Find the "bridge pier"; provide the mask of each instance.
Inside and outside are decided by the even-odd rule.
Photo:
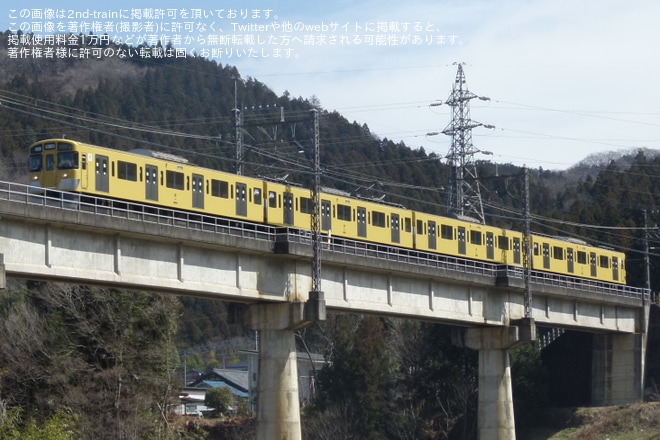
[[[627,404],[642,401],[644,396],[644,369],[646,350],[646,332],[633,334],[600,334],[594,335],[592,369],[592,404],[596,406],[605,406]]]
[[[526,320],[521,326],[468,328],[461,331],[457,344],[479,351],[478,440],[516,440],[513,404],[509,350],[522,343],[530,342],[535,339],[535,328],[533,320]]]
[[[310,292],[310,299],[305,303],[262,303],[250,305],[244,320],[247,327],[259,331],[259,342],[257,390],[257,415],[256,440],[301,440],[301,428],[295,331],[308,326],[314,321],[325,319],[325,303],[321,295]]]

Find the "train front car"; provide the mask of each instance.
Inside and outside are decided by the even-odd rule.
[[[30,147],[29,166],[29,178],[30,192],[34,194],[45,194],[48,190],[69,191],[80,191],[82,177],[82,169],[86,168],[85,158],[81,157],[77,143],[61,139],[50,139],[35,143]]]

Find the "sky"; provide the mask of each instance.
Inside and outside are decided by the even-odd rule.
[[[61,4],[29,0],[0,14],[0,28],[13,30],[38,25],[47,34],[47,23],[68,27],[94,23],[112,27],[109,36],[133,43],[158,35],[173,39],[174,46],[238,68],[243,80],[251,76],[280,95],[286,91],[293,97],[316,98],[325,110],[338,112],[350,121],[368,125],[372,134],[443,156],[448,153],[452,138],[441,133],[451,121],[451,108],[444,103],[451,94],[459,62],[462,66],[469,91],[488,100],[470,100],[471,121],[495,128],[475,127],[472,132],[476,158],[543,169],[566,169],[594,153],[626,151],[641,148],[660,149],[660,58],[657,51],[660,44],[660,3],[655,0],[401,0],[315,2],[267,0],[225,2],[165,0],[158,3],[120,0],[100,6],[88,2],[60,0]],[[50,19],[49,8],[60,15]],[[148,28],[153,22],[161,27],[155,30]]]

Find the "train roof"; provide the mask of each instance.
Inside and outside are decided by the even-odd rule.
[[[179,156],[173,154],[150,150],[146,149],[139,148],[128,151],[131,153],[146,156],[169,161],[174,162],[186,164],[191,164],[189,160],[183,157]]]

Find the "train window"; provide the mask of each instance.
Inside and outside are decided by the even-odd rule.
[[[313,212],[313,202],[311,198],[304,197],[300,197],[300,211],[301,213],[310,214]]]
[[[417,220],[416,225],[416,233],[421,235],[424,234],[423,227],[423,223],[421,220]]]
[[[42,170],[43,160],[42,155],[38,154],[34,154],[29,157],[29,171],[32,172],[38,172]]]
[[[538,256],[539,256],[539,248],[538,243],[534,243],[533,246],[533,255]]]
[[[564,249],[561,247],[557,246],[553,246],[553,258],[557,260],[563,260],[564,258]]]
[[[481,245],[482,243],[482,235],[480,231],[470,231],[470,243],[476,245]]]
[[[271,208],[277,208],[277,197],[275,192],[273,191],[269,191],[268,199],[269,197],[268,206]]]
[[[406,217],[404,220],[405,233],[406,232],[410,233],[412,228],[411,223],[411,219]]]
[[[587,256],[586,252],[582,251],[578,251],[577,254],[577,262],[580,264],[587,264]]]
[[[338,220],[351,221],[351,210],[350,206],[347,205],[337,204],[337,216]]]
[[[261,200],[261,189],[259,188],[254,188],[254,204],[261,205],[262,201]]]
[[[56,149],[56,144],[54,143],[46,143],[48,144],[44,144],[44,149],[47,150],[52,150]]]
[[[73,145],[69,143],[59,143],[57,147],[58,151],[72,151],[73,149]]]
[[[73,151],[69,152],[64,152],[58,153],[58,169],[63,170],[74,169],[78,169],[78,153]]]
[[[453,227],[449,225],[441,224],[441,237],[442,239],[453,240],[454,238],[454,232]]]
[[[505,236],[498,236],[498,248],[501,250],[509,250],[509,241],[507,237]]]
[[[172,171],[167,169],[166,174],[166,186],[173,189],[182,190],[184,189],[184,173]]]
[[[211,179],[211,195],[217,197],[228,199],[229,197],[229,186],[228,182]]]
[[[42,145],[39,145],[32,147],[31,152],[32,154],[41,153],[43,151],[43,147]]]
[[[599,266],[602,268],[609,268],[609,258],[610,257],[601,255],[600,257],[599,255]]]
[[[374,226],[381,227],[386,227],[386,218],[385,213],[376,211],[372,211],[372,223]]]
[[[137,164],[121,161],[117,161],[117,174],[119,179],[133,181],[137,181]]]

